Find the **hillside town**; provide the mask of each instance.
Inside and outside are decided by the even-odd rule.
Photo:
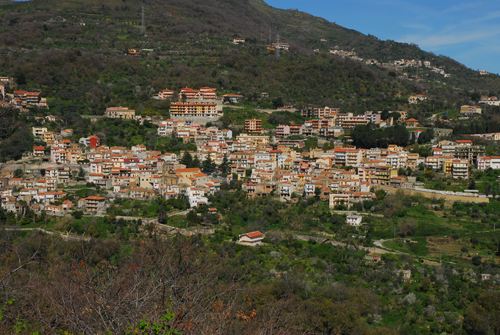
[[[391,117],[384,120],[381,112],[368,111],[361,115],[340,112],[340,108],[304,108],[298,112],[307,120],[302,124],[279,125],[274,129],[263,129],[261,119],[246,119],[243,132],[234,137],[232,130],[206,124],[207,120],[218,120],[223,114],[223,101],[216,96],[215,89],[204,87],[198,90],[183,88],[178,95],[179,102],[171,102],[170,119],[143,118],[127,107],[110,107],[105,110],[104,117],[141,122],[152,121],[156,124],[158,136],[182,139],[183,143],[194,143],[196,150],[165,153],[139,145],[129,147],[110,147],[102,145],[99,137],[91,134],[75,143],[66,138],[74,133],[72,129],[64,129],[59,133],[49,132],[47,127],[31,127],[34,138],[43,142],[46,146],[35,146],[28,157],[39,160],[39,166],[32,164],[18,175],[17,169],[3,169],[0,184],[3,208],[8,211],[20,211],[28,205],[33,211],[61,214],[76,210],[103,213],[110,204],[117,199],[147,200],[161,197],[167,200],[181,196],[187,197],[192,208],[209,204],[208,196],[220,190],[221,184],[239,182],[249,198],[277,196],[281,202],[292,201],[299,197],[316,197],[328,202],[330,208],[345,207],[374,198],[376,188],[409,189],[433,194],[440,191],[426,189],[423,182],[410,175],[407,171],[429,169],[457,180],[468,180],[471,165],[480,170],[500,169],[500,157],[486,155],[484,146],[475,144],[470,140],[440,141],[434,140],[430,148],[431,154],[425,157],[393,144],[383,148],[360,148],[350,144],[348,133],[357,126],[372,124],[383,127],[399,124],[408,128],[412,139],[416,141],[423,132],[416,119],[407,119],[406,111],[397,111],[398,118]],[[101,197],[93,196],[68,200],[67,186],[88,185],[106,190]],[[307,138],[312,136],[333,141],[330,148],[305,148]],[[482,112],[479,106],[463,106],[461,112],[465,118]],[[174,91],[166,89],[155,95],[153,99],[174,99]],[[499,141],[500,133],[472,135],[472,137]],[[486,196],[475,193],[458,192],[441,192],[472,198]],[[51,115],[39,118],[39,123],[59,122]],[[196,167],[187,166],[186,157],[203,163]],[[227,95],[222,98],[237,101],[238,95]],[[419,94],[414,100],[421,101],[426,97]]]

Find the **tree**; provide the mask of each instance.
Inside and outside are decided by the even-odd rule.
[[[227,157],[227,154],[224,154],[223,159],[219,167],[221,171],[221,172],[225,174],[230,172],[231,168],[231,166],[230,162]]]
[[[200,224],[201,222],[201,217],[197,215],[196,211],[192,210],[186,216],[187,221],[192,224]]]
[[[491,183],[488,183],[485,188],[484,192],[486,195],[487,196],[491,193],[492,187]]]
[[[397,226],[397,233],[401,236],[412,236],[415,231],[417,227],[417,222],[415,219],[411,218],[407,218],[405,219],[399,220]]]
[[[429,142],[434,138],[434,132],[432,128],[428,128],[428,129],[420,134],[418,138],[418,143],[421,144]]]
[[[464,316],[463,328],[467,334],[472,335],[500,334],[500,291],[486,291],[481,294],[477,300],[470,306],[467,309]]]
[[[14,177],[17,178],[21,178],[23,176],[24,172],[22,169],[16,169],[14,172]]]
[[[468,189],[471,190],[477,189],[476,188],[476,184],[474,179],[472,178],[470,181]]]
[[[186,168],[190,168],[192,165],[193,161],[192,154],[191,156],[190,152],[186,151],[182,157],[180,161],[180,163],[186,166]]]
[[[25,152],[32,152],[34,142],[32,133],[29,129],[28,126],[23,124],[19,129],[14,132],[6,139],[2,143],[0,150],[0,160],[5,161],[11,159],[16,160],[20,159]],[[0,126],[0,131],[2,131],[2,126]],[[1,119],[0,122],[1,125]]]
[[[198,155],[195,155],[195,156],[192,162],[191,167],[194,168],[199,168],[201,167],[201,163],[198,157]]]
[[[85,178],[85,174],[83,169],[82,166],[80,166],[77,177],[78,177],[79,180],[84,180]]]
[[[471,261],[473,265],[478,266],[480,266],[482,262],[482,257],[480,256],[474,256]]]
[[[279,97],[273,100],[273,105],[275,109],[279,109],[277,108],[282,107],[284,106],[283,98],[281,97]]]
[[[2,105],[0,108],[0,140],[8,138],[18,127],[20,125],[19,116],[19,111],[12,105]]]
[[[383,212],[385,217],[387,218],[391,218],[394,216],[399,216],[404,213],[405,209],[406,209],[403,203],[403,200],[401,196],[397,194],[391,194],[386,196],[382,202]]]
[[[214,172],[216,168],[216,164],[212,161],[211,156],[212,155],[208,154],[206,159],[203,162],[201,167],[203,172],[210,173]]]
[[[319,198],[319,197],[321,194],[321,188],[319,187],[315,187],[314,193],[315,193],[316,198],[320,199]]]

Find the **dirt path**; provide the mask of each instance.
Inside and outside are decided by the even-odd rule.
[[[34,230],[42,232],[49,235],[57,235],[61,236],[64,240],[81,241],[89,241],[92,239],[89,237],[71,234],[67,234],[56,232],[49,231],[41,228],[28,228],[8,227],[3,228],[7,231],[30,231]]]

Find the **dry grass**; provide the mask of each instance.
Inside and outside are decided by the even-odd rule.
[[[434,238],[432,237],[427,239],[427,245],[430,253],[435,253],[439,254],[440,249],[444,254],[455,254],[461,252],[462,244],[461,240],[455,240],[451,237],[441,238]]]

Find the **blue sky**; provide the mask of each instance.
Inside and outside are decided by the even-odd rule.
[[[347,0],[342,1],[336,0],[264,0],[271,6],[284,9],[295,9],[322,17],[341,26],[359,31],[365,34],[370,34],[384,40],[390,39],[400,42],[417,43],[421,49],[448,56],[475,70],[485,70],[500,75],[500,0],[471,1],[431,0],[412,1],[404,0]]]

